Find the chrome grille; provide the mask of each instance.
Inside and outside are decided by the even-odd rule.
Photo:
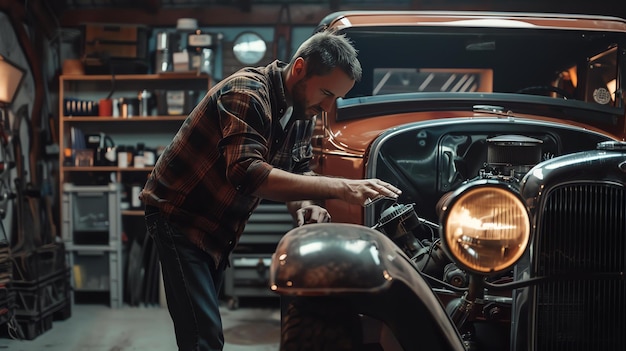
[[[623,275],[626,270],[626,189],[622,186],[606,183],[560,185],[548,193],[538,222],[536,266],[538,276],[559,277],[559,281],[538,285],[536,298],[534,332],[536,336],[536,350],[626,350],[626,283]]]

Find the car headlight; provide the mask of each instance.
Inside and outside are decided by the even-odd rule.
[[[478,185],[470,186],[458,191],[450,197],[444,206],[441,219],[442,241],[447,251],[458,264],[468,270],[480,273],[494,273],[502,271],[512,266],[523,254],[528,244],[530,233],[530,222],[528,212],[521,198],[504,184],[479,182]]]

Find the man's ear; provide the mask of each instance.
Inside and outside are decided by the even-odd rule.
[[[294,62],[292,68],[292,76],[298,80],[304,78],[306,74],[306,64],[305,60],[301,57],[298,57]]]

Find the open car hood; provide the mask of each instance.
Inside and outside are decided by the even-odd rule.
[[[342,32],[351,39],[358,51],[363,71],[363,77],[338,105],[337,122],[396,113],[444,110],[473,111],[475,105],[493,105],[516,114],[530,114],[559,120],[565,123],[575,122],[597,128],[622,140],[626,138],[625,105],[621,84],[626,80],[626,21],[615,17],[597,16],[513,13],[390,11],[350,11],[332,14],[321,22],[320,28],[333,28]]]

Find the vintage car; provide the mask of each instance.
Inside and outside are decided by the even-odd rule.
[[[497,350],[617,350],[626,348],[626,121],[623,85],[626,80],[626,20],[602,16],[525,13],[348,11],[327,15],[317,30],[337,30],[351,39],[358,50],[364,77],[332,110],[319,116],[313,143],[313,167],[318,174],[354,178],[380,178],[404,190],[397,203],[384,199],[364,208],[333,200],[325,202],[334,223],[306,225],[288,232],[275,250],[270,271],[270,287],[291,303],[283,309],[282,350],[303,350],[302,345],[319,345],[310,349]]]

